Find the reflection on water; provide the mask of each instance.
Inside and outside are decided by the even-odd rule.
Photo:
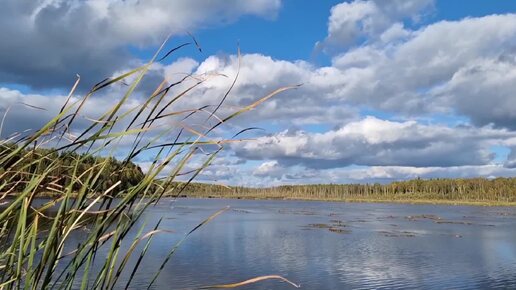
[[[157,270],[169,250],[182,236],[199,222],[221,208],[230,205],[231,209],[194,233],[179,249],[164,269],[153,289],[186,289],[207,285],[236,282],[260,275],[279,274],[301,285],[305,289],[412,289],[416,288],[435,289],[471,289],[516,288],[516,209],[510,208],[381,204],[333,203],[315,202],[181,199],[176,201],[164,199],[159,205],[150,208],[135,230],[144,222],[150,230],[160,218],[164,217],[161,229],[175,230],[175,234],[162,234],[155,238],[132,285],[135,289],[144,288]],[[265,281],[242,289],[293,289],[288,284],[276,281]],[[126,277],[122,277],[118,284],[123,289]],[[75,239],[80,239],[80,233],[76,233]]]

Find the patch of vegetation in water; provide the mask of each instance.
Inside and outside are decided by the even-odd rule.
[[[303,226],[302,227],[303,230],[324,229],[325,229],[333,233],[344,234],[352,233],[350,232],[352,231],[346,228],[348,227],[343,221],[339,220],[330,220],[329,223],[316,223],[310,224]]]
[[[386,237],[410,237],[410,238],[418,236],[416,234],[416,233],[408,231],[379,231],[379,233]]]

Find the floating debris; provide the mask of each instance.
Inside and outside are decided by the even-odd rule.
[[[473,223],[468,221],[455,221],[445,220],[441,220],[439,221],[434,221],[435,223],[440,224],[452,224],[469,225],[473,225]]]
[[[304,227],[315,228],[331,228],[331,226],[327,224],[317,223],[319,224],[309,224],[306,226]]]
[[[331,223],[336,226],[342,227],[346,227],[347,225],[341,220],[330,220]]]
[[[386,237],[416,237],[416,233],[407,231],[379,231],[379,233]]]
[[[405,218],[411,221],[413,221],[425,219],[437,221],[435,220],[441,220],[442,218],[436,215],[430,214],[422,214],[424,215],[406,216]]]
[[[347,234],[352,232],[349,230],[339,228],[331,227],[327,229],[331,232],[332,232],[340,234]]]
[[[342,221],[340,220],[331,220],[330,222],[331,224],[320,223],[310,224],[303,226],[303,230],[318,229],[328,229],[330,232],[342,234],[346,234],[351,232],[351,230],[345,229],[344,228],[348,226]]]
[[[279,208],[278,213],[283,214],[301,215],[314,215],[318,214],[314,211],[308,210],[301,209],[303,210],[294,210],[280,209]]]

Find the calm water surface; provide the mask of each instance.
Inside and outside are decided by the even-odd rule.
[[[185,233],[214,212],[229,205],[231,209],[192,234],[176,252],[163,271],[153,289],[189,289],[207,285],[238,282],[255,276],[275,274],[281,275],[301,285],[305,289],[516,289],[516,208],[420,205],[343,203],[289,201],[263,201],[196,199],[164,200],[157,206],[150,208],[142,220],[151,228],[160,218],[164,218],[160,228],[175,231],[171,234],[161,234],[155,238],[132,285],[136,289],[144,288],[160,265],[168,251]],[[288,284],[277,281],[266,281],[239,289],[295,289]],[[118,285],[125,286],[123,279]]]

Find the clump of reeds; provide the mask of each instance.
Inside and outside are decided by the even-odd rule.
[[[127,235],[148,207],[158,202],[161,197],[179,195],[186,185],[208,166],[229,140],[214,139],[209,137],[210,132],[242,113],[248,111],[274,95],[289,88],[280,88],[254,103],[230,114],[226,117],[217,117],[217,108],[209,113],[213,122],[201,132],[185,125],[189,117],[199,112],[206,112],[207,107],[178,112],[172,112],[172,105],[208,79],[201,76],[188,76],[178,83],[168,85],[164,82],[138,106],[124,110],[136,89],[154,62],[169,56],[174,48],[158,60],[161,48],[151,61],[142,66],[116,77],[106,79],[96,85],[81,98],[74,98],[79,77],[59,113],[42,127],[28,135],[16,134],[0,141],[0,202],[2,206],[0,214],[0,289],[69,289],[79,287],[83,289],[110,289],[116,287],[129,287],[154,236],[165,231],[159,228],[159,221],[150,232],[144,232],[142,227],[135,237]],[[152,163],[138,182],[121,188],[121,181],[114,182],[107,187],[98,181],[104,176],[113,174],[109,158],[95,158],[99,155],[108,157],[114,154],[122,141],[130,145],[121,161],[128,165],[141,155],[152,156]],[[114,84],[128,82],[126,91],[116,103],[79,132],[73,130],[76,120],[82,117],[82,110],[93,95]],[[75,156],[65,172],[65,176],[55,176],[63,165],[51,154],[56,153],[69,153]],[[199,155],[204,157],[202,165],[194,169],[188,169],[190,176],[188,182],[174,182],[179,175],[184,174],[188,163]],[[191,79],[196,80],[183,90],[171,95],[172,87]],[[86,226],[89,230],[81,232],[81,241],[70,246],[70,236]],[[42,204],[33,202],[41,194],[50,192],[55,197]],[[175,125],[158,126],[162,121],[179,116],[184,118]],[[88,168],[79,167],[85,160],[94,157],[94,163]],[[176,249],[177,244],[166,254],[160,271]],[[199,227],[221,212],[217,212],[187,234],[185,238]],[[139,252],[135,263],[127,263],[134,252]],[[108,249],[106,255],[101,258],[97,255],[100,248]],[[127,251],[120,251],[123,240],[130,245]],[[122,286],[119,279],[123,272],[128,277]],[[159,275],[159,270],[149,282],[149,288]],[[36,151],[43,147],[52,148],[45,151]],[[47,212],[48,208],[54,209],[52,215]],[[64,184],[58,183],[64,178],[68,181]],[[201,146],[210,146],[203,150]]]

